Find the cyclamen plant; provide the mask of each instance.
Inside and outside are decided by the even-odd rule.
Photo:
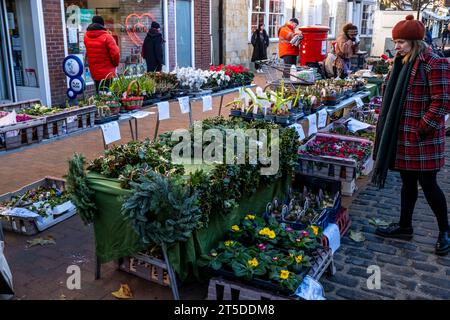
[[[206,85],[210,87],[217,86],[228,85],[231,79],[231,77],[224,72],[226,71],[205,71],[205,74],[207,78],[207,82]]]
[[[188,68],[177,68],[171,73],[176,75],[180,83],[180,87],[187,87],[193,90],[197,91],[207,82],[208,76],[207,72],[199,69],[195,69],[190,67]]]

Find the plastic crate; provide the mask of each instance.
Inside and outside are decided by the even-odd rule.
[[[343,208],[342,207],[336,219],[336,223],[338,226],[341,236],[342,237],[344,236],[349,229],[351,225],[351,220],[347,209]]]
[[[54,213],[46,218],[38,217],[26,217],[16,216],[6,213],[10,210],[7,208],[0,207],[0,222],[2,225],[4,230],[31,236],[43,231],[75,215],[76,213],[76,209],[72,204],[65,203],[55,208]],[[5,194],[0,196],[0,202],[8,201],[15,196],[20,196],[26,193],[27,191],[46,186],[49,187],[55,187],[64,190],[65,188],[65,180],[51,177],[47,177],[43,179],[26,186],[17,191]]]
[[[235,277],[231,278],[215,277],[210,280],[208,290],[208,300],[289,300],[302,300],[298,296],[282,294],[269,290],[265,290],[243,282]],[[330,275],[334,275],[336,271],[334,264],[333,255],[330,248],[319,248],[312,257],[313,261],[312,266],[308,273],[308,275],[319,281],[327,270]]]

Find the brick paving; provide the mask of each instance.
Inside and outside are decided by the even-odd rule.
[[[433,250],[437,235],[437,225],[430,209],[421,194],[417,203],[414,219],[415,232],[413,240],[409,242],[383,239],[374,235],[374,228],[367,219],[377,217],[387,221],[397,221],[399,213],[400,180],[398,174],[390,174],[385,190],[380,191],[367,184],[367,180],[359,180],[360,192],[352,198],[344,198],[343,205],[348,207],[352,221],[351,230],[363,232],[367,241],[359,244],[344,236],[340,250],[335,254],[336,276],[321,279],[327,299],[450,299],[450,257],[436,257]],[[94,256],[94,236],[92,227],[84,226],[77,215],[35,237],[44,237],[50,235],[55,239],[56,245],[27,248],[27,240],[35,238],[6,233],[6,256],[13,273],[17,299],[114,299],[110,293],[125,283],[131,287],[135,299],[172,299],[171,290],[159,286],[117,270],[116,263],[103,265],[101,280],[94,280],[95,261]],[[14,190],[48,175],[63,177],[67,170],[67,159],[75,152],[84,153],[89,160],[102,154],[103,148],[101,132],[97,129],[67,138],[12,152],[0,154],[0,194]],[[183,299],[205,299],[207,292],[207,283],[182,285],[180,291]],[[188,117],[179,113],[178,107],[171,107],[172,119],[161,124],[161,132],[189,126]],[[67,267],[74,264],[80,266],[82,273],[82,289],[71,291],[66,288]],[[368,290],[366,283],[369,276],[366,270],[369,265],[378,265],[381,270],[381,290]],[[155,118],[140,120],[139,128],[141,137],[153,137]],[[450,164],[439,175],[439,182],[448,196],[450,190]],[[195,103],[194,108],[194,119],[217,115],[217,107],[210,113],[201,114],[201,104]],[[121,124],[122,144],[130,140],[128,121]],[[234,96],[229,94],[224,101],[230,101]],[[257,82],[262,83],[263,79],[258,77]],[[450,157],[450,148],[446,155]],[[216,98],[214,105],[219,105]],[[447,143],[450,147],[450,138]]]

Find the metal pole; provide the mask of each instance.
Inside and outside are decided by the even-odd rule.
[[[180,300],[180,296],[178,290],[177,282],[176,279],[176,275],[173,270],[169,260],[168,258],[166,245],[162,242],[161,246],[166,264],[171,286],[173,294],[175,300]]]

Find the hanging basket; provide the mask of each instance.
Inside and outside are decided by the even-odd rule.
[[[140,96],[140,87],[139,83],[135,80],[131,82],[130,83],[127,90],[127,97],[121,99],[122,105],[126,111],[132,111],[141,109],[143,104],[144,98],[143,96]],[[130,97],[130,91],[132,87],[135,83],[137,86],[137,96],[133,97]]]

